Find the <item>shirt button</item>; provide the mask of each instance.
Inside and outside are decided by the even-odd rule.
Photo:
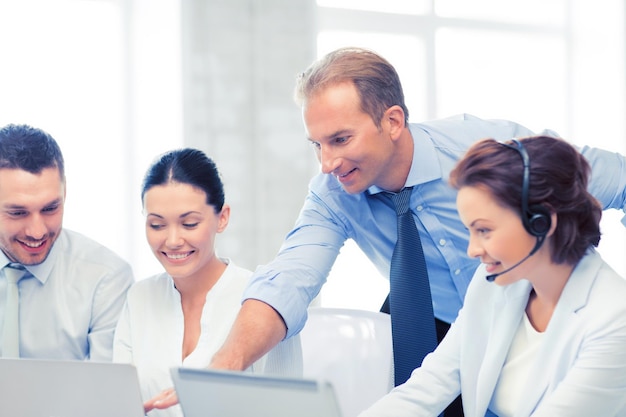
[[[417,206],[416,209],[417,211],[421,211],[423,210],[423,206],[421,205]]]
[[[440,239],[439,242],[440,245],[443,246],[446,244],[446,240],[444,239]]]
[[[461,271],[459,270],[461,269],[456,269],[454,272],[455,275],[459,275]]]

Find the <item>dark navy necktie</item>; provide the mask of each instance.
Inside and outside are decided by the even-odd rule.
[[[395,386],[402,384],[407,380],[414,369],[420,366],[425,356],[436,348],[437,344],[435,324],[428,275],[420,238],[409,205],[412,188],[406,188],[396,194],[390,194],[396,209],[398,225],[398,237],[391,261],[389,302],[391,317],[394,360]]]

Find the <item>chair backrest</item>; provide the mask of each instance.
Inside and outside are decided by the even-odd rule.
[[[390,316],[384,313],[354,309],[310,307],[308,311],[308,320],[301,333],[304,377],[327,380],[333,385],[344,417],[354,417],[388,392],[393,388],[393,360]]]

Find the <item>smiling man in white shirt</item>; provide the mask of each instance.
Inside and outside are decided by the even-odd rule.
[[[3,331],[0,335],[0,346],[4,346],[10,337],[18,339],[18,353],[9,355],[8,348],[1,355],[28,358],[111,361],[114,330],[125,298],[125,293],[134,280],[130,265],[104,246],[78,233],[62,228],[66,187],[63,156],[57,143],[48,133],[30,126],[10,124],[0,129],[0,269],[0,325],[6,328],[7,306],[7,283],[5,267],[10,264],[24,267],[26,271],[19,283],[18,324],[19,333],[11,336]]]

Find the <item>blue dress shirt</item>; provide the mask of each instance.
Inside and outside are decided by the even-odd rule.
[[[384,277],[389,277],[390,262],[396,238],[396,215],[390,201],[378,195],[382,190],[374,186],[362,193],[354,195],[346,193],[334,176],[321,173],[312,179],[304,205],[294,227],[283,243],[276,258],[269,264],[257,268],[243,297],[264,301],[278,311],[288,327],[287,338],[299,332],[306,320],[306,310],[313,298],[319,293],[342,246],[347,239],[353,239]],[[412,164],[405,186],[413,186],[410,205],[420,234],[428,268],[435,316],[441,320],[450,323],[455,320],[474,272],[480,260],[467,257],[468,234],[458,215],[456,208],[456,191],[448,185],[449,172],[475,141],[485,138],[503,140],[532,136],[536,134],[517,123],[501,120],[483,120],[467,114],[409,126],[415,144]],[[605,208],[620,208],[626,211],[626,156],[584,146],[581,150],[592,166],[591,191]],[[558,136],[555,132],[545,131],[541,134]],[[354,293],[357,297],[359,288],[354,288]]]

